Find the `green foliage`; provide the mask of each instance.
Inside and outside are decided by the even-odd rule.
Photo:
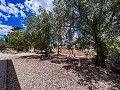
[[[6,48],[6,42],[2,39],[0,39],[0,49],[1,51]]]
[[[108,60],[112,61],[119,60],[120,60],[120,37],[118,36],[114,37],[112,37],[108,40],[107,44],[107,48],[108,48],[110,54],[109,55]]]
[[[29,40],[30,35],[29,34],[27,31],[20,30],[20,28],[16,29],[17,28],[13,28],[12,30],[13,31],[7,34],[9,35],[5,36],[5,40],[8,44],[9,46],[13,47],[13,48],[18,50],[21,49],[21,50],[25,49],[26,50],[30,48],[31,44]],[[15,30],[14,31],[14,29],[15,29]]]
[[[52,37],[51,30],[51,21],[50,23],[51,19],[50,12],[45,11],[45,10],[40,7],[39,11],[40,13],[40,15],[36,16],[34,16],[28,17],[26,21],[27,25],[27,30],[31,35],[31,40],[32,46],[38,49],[45,50],[49,47],[50,43],[51,35]]]
[[[13,27],[11,30],[14,31],[21,31],[22,28],[18,26]]]
[[[4,35],[5,42],[8,43],[8,36],[6,35]]]
[[[120,36],[117,37],[112,37],[108,40],[107,45],[108,49],[110,50],[108,51],[119,51],[120,54]]]
[[[21,32],[19,31],[15,32],[10,32],[8,36],[9,40],[8,38],[8,44],[16,49],[20,47],[22,43]]]
[[[117,19],[120,19],[118,18],[119,14],[119,10],[120,6],[118,3],[120,3],[120,0],[54,0],[54,6],[55,4],[54,12],[56,17],[57,15],[57,19],[55,19],[59,21],[56,21],[60,23],[60,27],[74,28],[78,30],[79,30],[80,36],[79,36],[82,40],[84,37],[84,41],[80,41],[81,43],[83,42],[82,47],[86,47],[84,45],[90,46],[88,45],[93,45],[97,53],[97,56],[100,62],[100,63],[102,67],[103,62],[105,63],[104,57],[104,53],[107,51],[107,47],[106,43],[108,39],[109,41],[110,36],[116,35],[116,31],[118,31],[118,25],[119,23]],[[104,33],[104,37],[107,37],[103,39],[103,35]],[[90,42],[90,44],[84,44],[87,43]],[[116,26],[116,21],[118,23]]]

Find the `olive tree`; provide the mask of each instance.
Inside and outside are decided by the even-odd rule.
[[[105,37],[109,36],[107,35],[112,35],[111,33],[118,31],[119,30],[115,28],[113,24],[114,21],[115,23],[116,17],[117,19],[119,15],[119,11],[120,5],[119,6],[120,1],[118,0],[54,0],[54,2],[53,2],[55,6],[54,10],[55,14],[57,14],[59,16],[58,21],[62,23],[61,27],[67,27],[74,28],[80,31],[81,35],[86,37],[86,41],[87,41],[91,42],[95,49],[97,54],[97,65],[104,66],[105,66],[105,53],[108,49],[107,48],[106,43],[107,38],[105,38],[106,40],[104,40],[104,36]],[[118,25],[117,23],[116,27]],[[108,38],[109,40],[109,37]]]

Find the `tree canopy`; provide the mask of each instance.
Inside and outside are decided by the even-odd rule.
[[[104,57],[104,53],[109,50],[108,49],[106,45],[106,43],[109,39],[110,37],[108,36],[112,36],[115,35],[116,32],[120,32],[118,30],[118,28],[114,28],[120,23],[116,20],[118,20],[119,12],[120,4],[119,6],[120,1],[118,0],[83,0],[54,0],[54,2],[53,2],[55,6],[54,11],[58,18],[58,21],[61,22],[61,27],[68,27],[73,29],[75,28],[80,31],[80,36],[78,37],[82,37],[86,39],[85,41],[87,41],[91,42],[95,49],[97,53],[97,57],[100,65],[103,66],[104,66],[105,62]]]

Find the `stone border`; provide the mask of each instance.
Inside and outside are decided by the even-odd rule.
[[[8,60],[6,60],[6,68],[4,76],[5,77],[4,80],[4,90],[6,90],[6,86],[7,82],[6,84],[7,78],[7,70]]]
[[[0,86],[0,90],[6,90],[6,81],[7,69],[7,60],[1,60],[3,61],[0,60],[2,62],[3,66],[1,64],[1,68],[0,69],[4,68],[3,69],[2,71],[1,69],[0,75],[1,73],[1,78],[2,84],[1,85],[3,86]],[[3,62],[4,61],[4,64]]]

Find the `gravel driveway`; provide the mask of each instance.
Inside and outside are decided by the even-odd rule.
[[[25,56],[36,55],[32,53],[23,53],[21,54],[11,54],[3,55],[5,54],[0,54],[0,58],[10,59],[9,61],[8,59],[7,82],[7,90],[119,90],[118,88],[114,87],[114,89],[109,89],[111,88],[111,84],[113,84],[114,83],[107,81],[109,82],[103,81],[99,81],[95,83],[93,79],[94,84],[93,82],[92,84],[92,88],[88,88],[91,87],[87,84],[86,84],[87,82],[83,84],[78,83],[78,80],[84,80],[84,78],[81,73],[79,76],[74,73],[72,72],[74,71],[69,71],[63,68],[64,64],[59,64],[51,63],[50,61],[46,60],[42,60],[42,61],[38,58],[30,58],[24,57],[24,58],[21,56]]]

